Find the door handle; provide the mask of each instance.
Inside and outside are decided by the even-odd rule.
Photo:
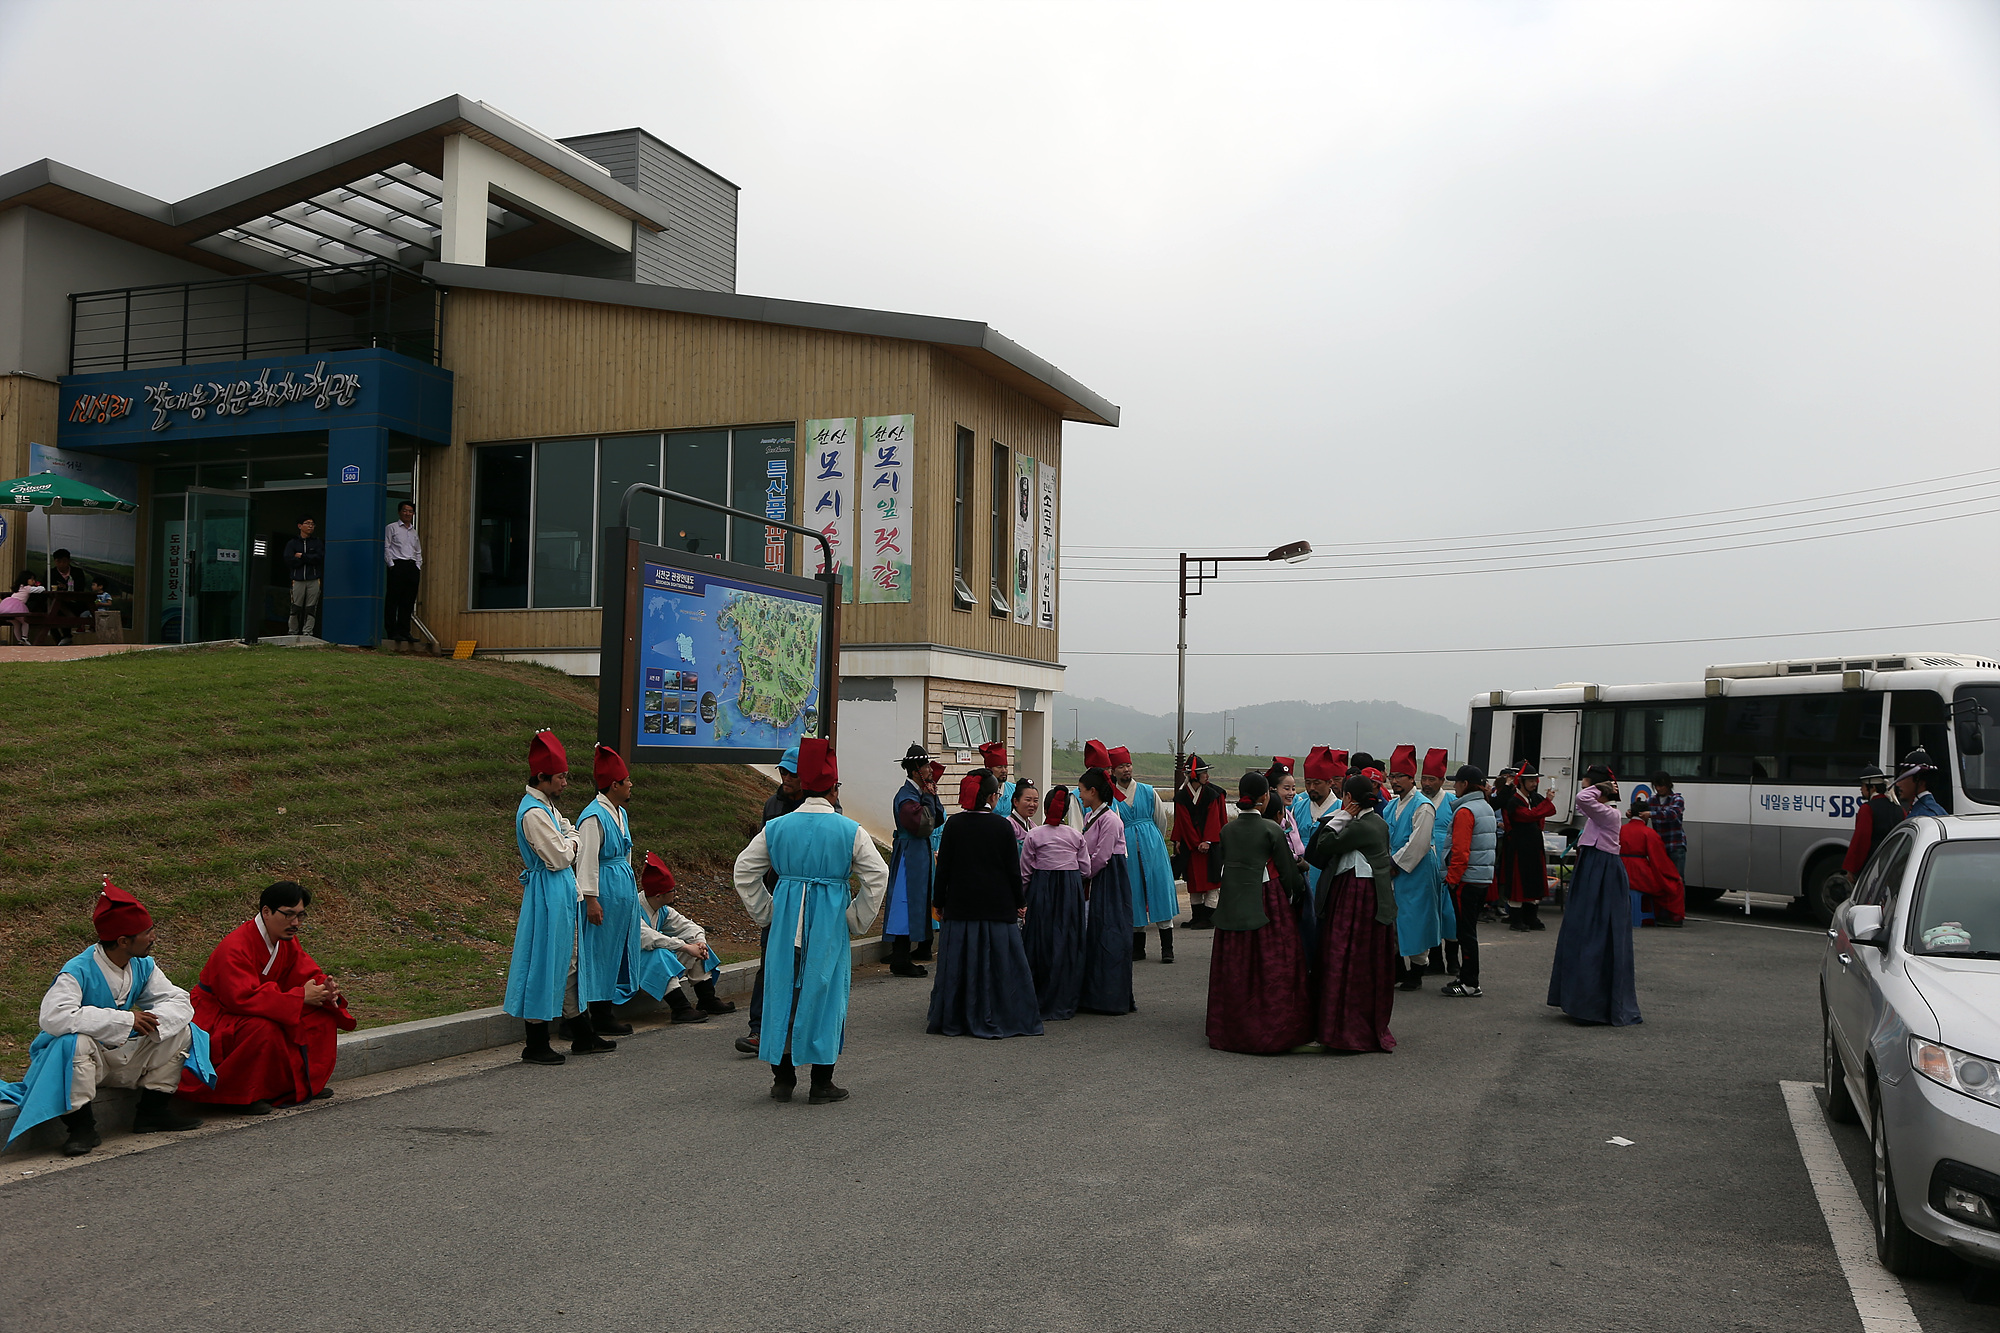
[[[1852,961],[1852,957],[1849,953],[1842,952],[1837,955],[1838,960],[1844,968],[1850,965]]]

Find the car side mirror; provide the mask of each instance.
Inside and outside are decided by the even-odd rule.
[[[1849,912],[1847,926],[1849,938],[1854,943],[1879,948],[1884,947],[1883,932],[1883,908],[1873,903],[1853,906]]]

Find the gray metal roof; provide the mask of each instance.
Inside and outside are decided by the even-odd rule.
[[[981,322],[521,270],[432,263],[424,264],[423,275],[444,286],[610,304],[935,344],[1059,412],[1064,419],[1099,425],[1118,426],[1120,409],[1056,367]]]

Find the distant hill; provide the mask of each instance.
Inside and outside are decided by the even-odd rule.
[[[1448,748],[1456,756],[1463,753],[1465,723],[1387,700],[1322,702],[1280,701],[1249,705],[1226,710],[1240,753],[1304,755],[1313,744],[1327,744],[1340,749],[1362,749],[1385,759],[1396,744]],[[1074,733],[1079,741],[1096,736],[1111,745],[1123,744],[1134,750],[1172,752],[1173,714],[1156,715],[1104,700],[1059,694],[1053,710],[1058,751],[1066,750]],[[1224,712],[1188,713],[1187,721],[1193,752],[1218,756],[1224,752]],[[1073,724],[1068,710],[1078,710]]]

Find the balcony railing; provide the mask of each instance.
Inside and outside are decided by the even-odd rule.
[[[210,281],[117,289],[71,294],[70,374],[376,348],[385,348],[431,364],[438,362],[440,305],[436,283],[387,261],[302,269]]]

